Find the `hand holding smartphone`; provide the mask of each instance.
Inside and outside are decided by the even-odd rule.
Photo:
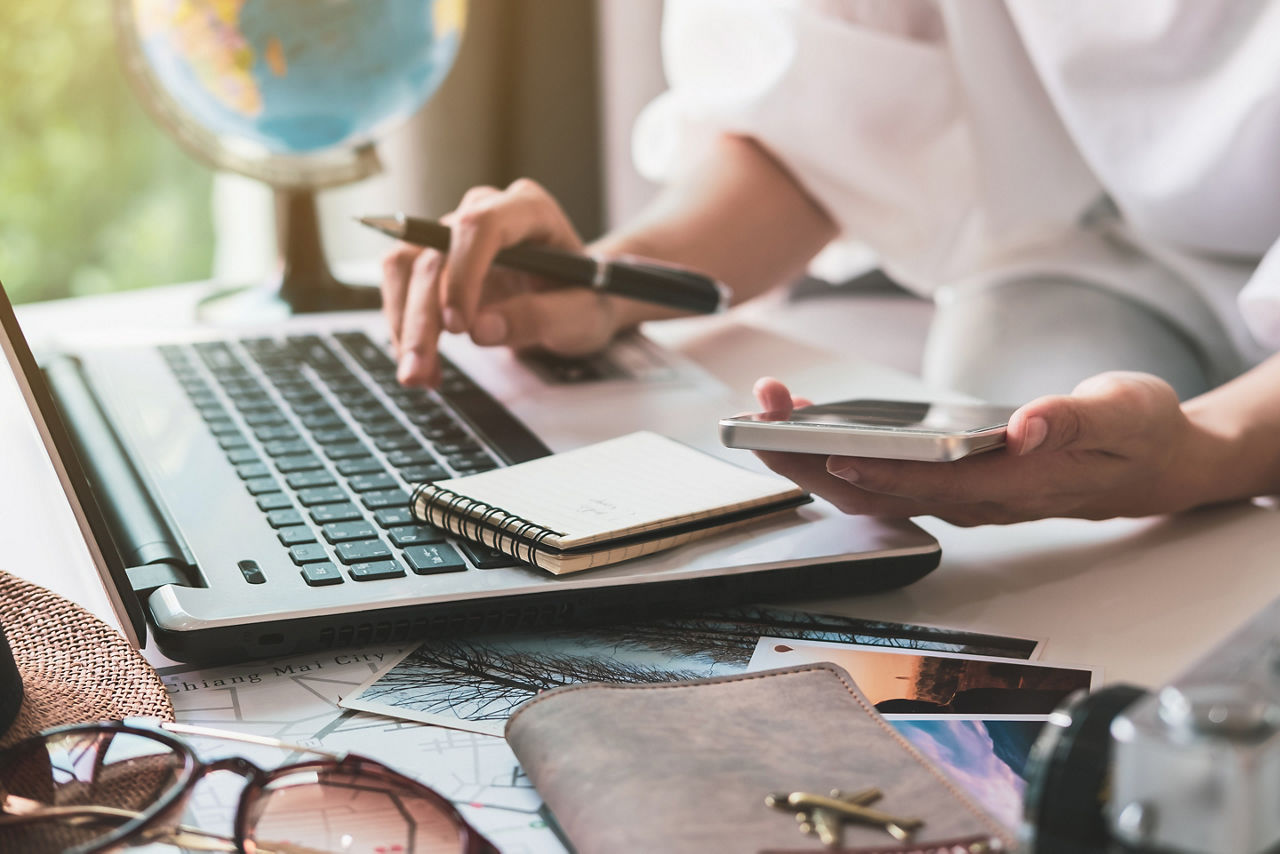
[[[733,448],[917,461],[947,462],[1004,446],[1006,427],[1014,408],[982,404],[956,404],[935,402],[856,399],[796,408],[788,415],[760,413],[724,418],[719,422],[722,445]]]

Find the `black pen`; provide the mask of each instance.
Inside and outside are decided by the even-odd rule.
[[[657,304],[693,313],[708,314],[724,310],[730,301],[730,291],[724,284],[697,272],[658,264],[646,260],[599,258],[531,244],[523,244],[499,250],[493,263],[509,268],[631,299]],[[400,215],[359,217],[361,223],[402,241],[447,252],[451,242],[451,232],[448,226],[435,221]]]

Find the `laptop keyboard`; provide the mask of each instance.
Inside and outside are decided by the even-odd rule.
[[[416,483],[465,475],[544,455],[549,451],[533,434],[454,365],[444,360],[439,390],[404,389],[395,379],[395,365],[383,350],[361,331],[324,336],[260,337],[159,347],[160,353],[184,389],[308,585],[321,586],[403,577],[410,572],[423,575],[510,566],[517,562],[485,547],[448,537],[440,529],[415,522],[409,510],[409,494]],[[248,583],[265,583],[265,576],[252,560],[239,566]]]

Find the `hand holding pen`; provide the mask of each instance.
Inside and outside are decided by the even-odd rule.
[[[725,286],[696,272],[625,258],[598,259],[585,253],[582,243],[555,201],[538,184],[519,180],[506,190],[473,188],[457,209],[438,223],[399,216],[362,218],[362,222],[403,240],[384,260],[383,303],[400,361],[397,377],[406,384],[434,384],[438,377],[437,340],[442,330],[469,333],[477,344],[545,348],[564,355],[581,355],[601,349],[617,332],[643,319],[717,311],[728,301]]]

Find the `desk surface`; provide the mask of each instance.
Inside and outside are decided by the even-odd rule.
[[[1009,526],[960,529],[932,519],[919,520],[943,545],[941,567],[909,588],[875,596],[808,601],[809,608],[849,615],[1043,639],[1045,661],[1102,666],[1105,680],[1156,685],[1171,678],[1280,592],[1276,555],[1280,553],[1280,518],[1267,507],[1241,503],[1167,518],[1097,522],[1050,520]],[[828,295],[797,303],[778,295],[718,317],[669,322],[647,330],[654,338],[694,359],[732,388],[746,390],[762,372],[778,376],[808,394],[869,383],[920,386],[907,372],[915,369],[929,306],[890,293]],[[21,485],[0,490],[0,538],[9,548],[6,568],[79,602],[115,623],[64,499],[9,373],[0,374],[0,483]],[[18,311],[28,337],[38,344],[135,326],[167,327],[189,322],[200,286],[181,286],[157,291],[26,306]],[[898,371],[868,366],[870,357]]]

